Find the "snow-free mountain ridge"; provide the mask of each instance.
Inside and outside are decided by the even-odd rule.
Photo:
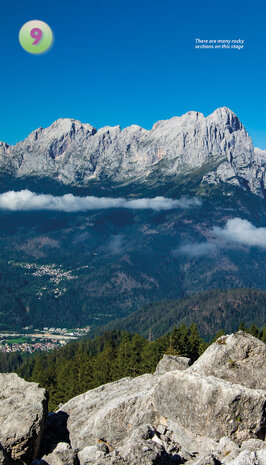
[[[263,198],[265,190],[265,151],[254,148],[251,138],[238,118],[229,108],[221,107],[205,118],[202,113],[191,111],[181,116],[156,122],[150,131],[134,124],[122,130],[120,126],[111,127],[107,126],[97,130],[89,124],[85,124],[73,119],[59,119],[46,129],[40,128],[34,131],[23,141],[13,146],[0,141],[0,171],[19,178],[35,176],[54,179],[64,184],[79,186],[88,186],[92,180],[120,183],[140,181],[144,182],[150,177],[155,175],[163,181],[164,177],[181,176],[203,166],[202,183],[217,183],[224,182],[242,187]]]

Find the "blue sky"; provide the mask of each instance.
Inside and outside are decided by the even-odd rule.
[[[0,82],[1,98],[0,139],[12,144],[24,138],[37,127],[46,127],[59,117],[71,117],[91,124],[98,128],[105,125],[120,125],[124,127],[134,123],[149,129],[155,121],[182,114],[190,110],[197,110],[207,115],[220,106],[226,106],[235,111],[252,137],[255,145],[266,149],[266,0],[225,0],[219,2],[207,0],[137,0],[133,1],[123,0],[0,0],[1,27],[0,32],[0,61],[1,65]],[[52,51],[40,56],[30,55],[22,49],[18,41],[18,33],[24,22],[37,18],[48,23],[54,31],[55,41]],[[194,42],[197,37],[203,39],[243,39],[247,42],[243,51],[224,50],[194,50]]]

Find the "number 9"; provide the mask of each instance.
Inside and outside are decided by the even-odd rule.
[[[43,34],[41,29],[37,28],[33,28],[30,32],[30,36],[34,39],[35,39],[33,43],[31,44],[33,45],[37,45],[40,41],[42,37],[42,33]]]

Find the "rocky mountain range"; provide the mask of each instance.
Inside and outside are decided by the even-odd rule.
[[[61,327],[100,326],[141,309],[147,303],[189,296],[211,289],[266,289],[265,277],[266,261],[262,258],[266,247],[265,224],[265,175],[266,151],[254,148],[250,137],[236,115],[227,108],[220,108],[205,118],[202,113],[194,112],[155,123],[150,131],[134,125],[122,130],[119,126],[96,129],[73,119],[60,119],[45,129],[40,128],[31,133],[25,140],[13,146],[0,143],[0,279],[2,294],[0,300],[0,329],[19,329],[31,325],[37,328],[57,325]],[[249,314],[247,324],[252,321],[261,326],[261,318],[253,307]],[[235,331],[238,327],[237,315],[232,313],[227,331]]]
[[[55,412],[47,415],[47,393],[35,383],[26,382],[15,374],[0,374],[1,397],[0,402],[0,465],[7,465],[215,465],[266,465],[265,435],[266,431],[266,400],[265,343],[241,331],[234,334],[222,336],[206,350],[193,365],[189,358],[167,355],[160,361],[154,374],[146,374],[133,378],[126,378],[104,385],[73,398]]]
[[[265,169],[265,151],[254,148],[250,137],[238,118],[230,109],[223,107],[216,110],[205,118],[202,113],[191,111],[179,117],[174,117],[168,120],[156,122],[150,131],[135,125],[123,129],[119,126],[111,127],[107,126],[97,130],[89,124],[83,124],[79,121],[71,119],[59,119],[46,129],[40,128],[34,131],[23,141],[13,146],[0,142],[0,172],[21,179],[29,177],[50,178],[63,184],[77,186],[90,186],[92,181],[107,181],[115,184],[146,183],[153,183],[157,181],[163,184],[167,178],[179,178],[191,173],[201,170],[201,182],[215,184],[224,182],[244,188],[263,198],[266,184]]]

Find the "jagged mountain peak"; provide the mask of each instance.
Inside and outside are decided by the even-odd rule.
[[[228,127],[230,131],[235,131],[239,130],[244,129],[244,128],[238,117],[233,111],[226,107],[222,107],[217,109],[207,117],[207,120],[216,123],[224,124]]]
[[[81,133],[89,135],[94,134],[98,131],[88,123],[83,123],[78,120],[67,118],[61,118],[51,123],[53,124],[44,129],[40,128],[33,132],[27,137],[29,138],[33,135],[38,135],[43,134],[44,137],[55,138],[59,138],[63,135],[73,135],[77,133]]]
[[[193,124],[198,121],[209,120],[224,123],[225,119],[228,125],[235,120],[239,121],[239,128],[243,127],[238,118],[233,111],[226,107],[222,107],[217,109],[212,113],[206,117],[205,117],[203,113],[196,111],[189,111],[180,116],[174,116],[164,120],[160,120],[154,123],[151,130],[148,130],[138,125],[134,124],[126,127],[122,130],[120,125],[112,126],[107,125],[98,129],[98,130],[89,123],[83,123],[79,120],[71,118],[60,118],[56,120],[49,126],[45,128],[40,127],[31,132],[26,139],[37,139],[41,133],[53,135],[54,137],[59,136],[63,133],[68,133],[81,131],[87,132],[91,135],[98,133],[102,134],[106,132],[122,132],[126,133],[138,131],[147,133],[156,129],[162,127],[183,126],[183,122]],[[2,144],[6,144],[3,141]]]
[[[172,118],[158,121],[153,124],[151,131],[153,131],[156,129],[164,127],[176,127],[184,125],[184,123],[194,124],[196,121],[205,119],[203,114],[195,111],[190,111],[180,116],[173,116]]]
[[[189,111],[180,116],[174,116],[170,119],[160,120],[154,123],[152,130],[160,126],[171,125],[173,123],[182,125],[183,121],[193,124],[199,121],[203,121],[210,122],[210,121],[215,122],[222,124],[226,123],[230,125],[231,122],[238,120],[239,122],[239,127],[243,127],[238,118],[236,114],[230,109],[226,107],[220,107],[215,110],[210,114],[206,118],[203,113],[196,111]]]
[[[225,106],[215,109],[210,115],[206,116],[208,117],[212,117],[211,116],[217,115],[218,118],[222,119],[229,116],[230,117],[237,117],[237,115],[229,108]]]
[[[213,167],[203,174],[202,182],[215,183],[225,182],[249,189],[262,197],[265,186],[265,169],[262,155],[255,151],[250,137],[235,113],[226,107],[221,107],[206,117],[200,112],[190,111],[181,116],[176,116],[166,120],[157,121],[149,131],[137,125],[132,125],[123,129],[119,126],[105,126],[98,130],[89,124],[84,124],[77,120],[69,118],[60,118],[47,128],[40,128],[32,132],[25,140],[12,147],[2,144],[0,148],[0,171],[7,171],[17,177],[33,176],[50,177],[70,184],[88,186],[91,180],[108,180],[123,183],[130,179],[134,181],[143,181],[155,173],[163,183],[165,177],[180,176],[181,172],[197,169],[211,163]]]
[[[78,120],[71,118],[59,118],[52,123],[52,125],[45,129],[55,129],[67,131],[71,130],[73,127],[76,128],[81,128],[83,127],[88,129],[92,129],[94,127],[87,123],[83,123],[79,120]]]
[[[120,134],[122,130],[120,125],[115,125],[117,126],[105,126],[101,128],[97,131],[98,135],[105,134]]]
[[[89,123],[83,123],[79,120],[71,118],[60,118],[56,120],[49,126],[45,128],[40,127],[31,132],[24,141],[19,142],[17,145],[27,141],[33,141],[38,139],[42,135],[46,137],[58,139],[64,134],[73,134],[81,132],[89,136],[97,133],[101,134],[108,133],[121,133],[126,134],[138,132],[145,134],[152,132],[157,129],[161,129],[165,128],[170,130],[175,127],[182,127],[188,125],[192,125],[199,121],[211,121],[224,124],[225,119],[228,126],[235,121],[239,121],[239,129],[243,128],[243,126],[234,112],[225,106],[217,109],[212,113],[206,117],[201,113],[197,111],[189,111],[180,116],[174,116],[164,120],[160,120],[154,123],[151,130],[145,129],[138,125],[134,124],[126,127],[122,130],[120,125],[112,126],[105,126],[98,129],[98,130]],[[4,142],[0,141],[0,147],[9,147],[9,145]]]

